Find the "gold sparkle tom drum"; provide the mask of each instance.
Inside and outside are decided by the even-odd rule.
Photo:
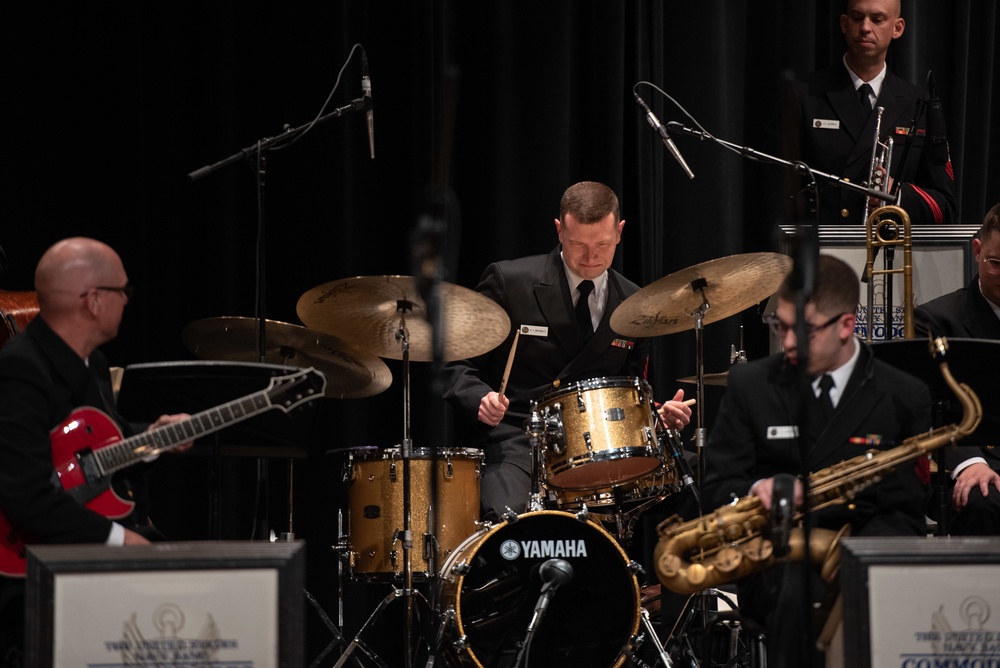
[[[424,538],[431,532],[431,453],[429,449],[415,447],[410,462],[411,519],[410,528],[412,537],[411,568],[415,579],[426,579],[463,540],[477,531],[480,517],[480,471],[483,455],[480,450],[468,448],[438,450],[435,469],[438,497],[434,510],[437,516],[436,547]],[[373,581],[390,581],[403,578],[403,549],[401,536],[404,528],[403,501],[403,462],[399,447],[372,453],[350,454],[347,471],[350,560],[352,578]]]
[[[555,425],[554,429],[546,429],[541,453],[543,481],[550,488],[575,490],[604,488],[640,478],[653,472],[661,466],[661,458],[656,437],[656,421],[651,388],[645,380],[637,377],[606,377],[577,382],[547,393],[537,401],[537,409],[547,425]]]

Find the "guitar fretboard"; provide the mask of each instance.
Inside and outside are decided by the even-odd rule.
[[[171,449],[181,444],[215,432],[235,423],[249,418],[272,407],[267,389],[198,413],[185,420],[138,434],[96,451],[95,455],[104,474],[110,474],[134,464],[138,460]]]

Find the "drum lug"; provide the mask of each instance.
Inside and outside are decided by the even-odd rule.
[[[446,466],[445,479],[453,479],[453,466],[450,457],[446,461]]]
[[[575,515],[576,519],[581,522],[587,522],[589,518],[589,509],[586,504],[587,503],[582,503],[582,507]]]
[[[505,507],[505,511],[501,517],[501,521],[511,524],[517,522],[518,518],[518,514],[509,507]]]
[[[397,476],[396,469],[396,465],[395,460],[390,461],[389,474],[390,480],[395,481]]]
[[[637,562],[633,560],[629,562],[628,567],[629,571],[634,575],[645,575],[645,569]]]
[[[584,432],[583,436],[586,448],[588,452],[592,452],[593,450],[591,433],[589,432]]]
[[[467,562],[463,561],[452,567],[451,572],[454,575],[464,576],[470,572],[471,568]]]
[[[578,392],[577,395],[577,408],[580,413],[586,412],[587,408],[586,404],[583,399],[582,393]]]
[[[655,442],[653,432],[651,428],[647,426],[643,428],[644,430],[647,446]]]

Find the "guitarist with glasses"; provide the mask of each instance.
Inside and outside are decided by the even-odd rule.
[[[26,543],[104,543],[110,545],[147,544],[135,512],[116,521],[84,506],[80,498],[65,490],[53,461],[53,445],[59,434],[53,431],[78,407],[94,407],[113,419],[124,436],[183,421],[188,415],[164,415],[151,425],[128,423],[115,410],[108,363],[98,347],[115,338],[132,290],[121,259],[112,248],[92,238],[66,238],[46,251],[36,267],[35,281],[40,313],[25,330],[0,349],[0,511],[15,535]],[[0,666],[16,665],[23,643],[24,605],[24,580],[0,565]],[[173,449],[188,450],[193,442],[187,441]],[[11,540],[8,532],[0,541]]]

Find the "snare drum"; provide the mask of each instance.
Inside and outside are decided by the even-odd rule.
[[[652,399],[652,391],[645,379],[634,378],[599,378],[573,383],[544,395],[536,404],[544,421],[557,427],[553,430],[546,430],[541,454],[544,483],[554,489],[599,489],[639,478],[660,468],[661,461],[656,435],[656,420]]]
[[[358,579],[388,582],[403,575],[403,549],[401,536],[404,526],[403,503],[403,462],[399,447],[362,455],[351,454],[348,463],[348,529],[351,559],[351,575]],[[436,566],[467,537],[475,533],[478,527],[480,502],[480,465],[484,455],[477,449],[447,449],[438,451],[435,470],[438,498],[435,508],[437,550],[429,550],[424,537],[430,532],[431,488],[431,459],[429,449],[415,448],[410,461],[411,520],[410,527],[413,544],[411,552],[411,568],[415,578],[425,578],[436,571]]]
[[[572,511],[581,509],[584,503],[589,508],[617,505],[624,507],[647,500],[666,497],[680,490],[680,484],[675,467],[669,464],[660,468],[647,476],[617,486],[592,490],[552,490],[559,508]]]
[[[489,666],[512,665],[532,619],[541,586],[538,571],[540,564],[551,558],[565,559],[572,567],[572,578],[554,593],[523,663],[534,666],[621,666],[639,626],[639,589],[633,566],[620,546],[597,524],[560,511],[535,511],[510,519],[467,538],[447,559],[442,570],[439,602],[444,613],[446,641],[440,649],[460,665]]]

